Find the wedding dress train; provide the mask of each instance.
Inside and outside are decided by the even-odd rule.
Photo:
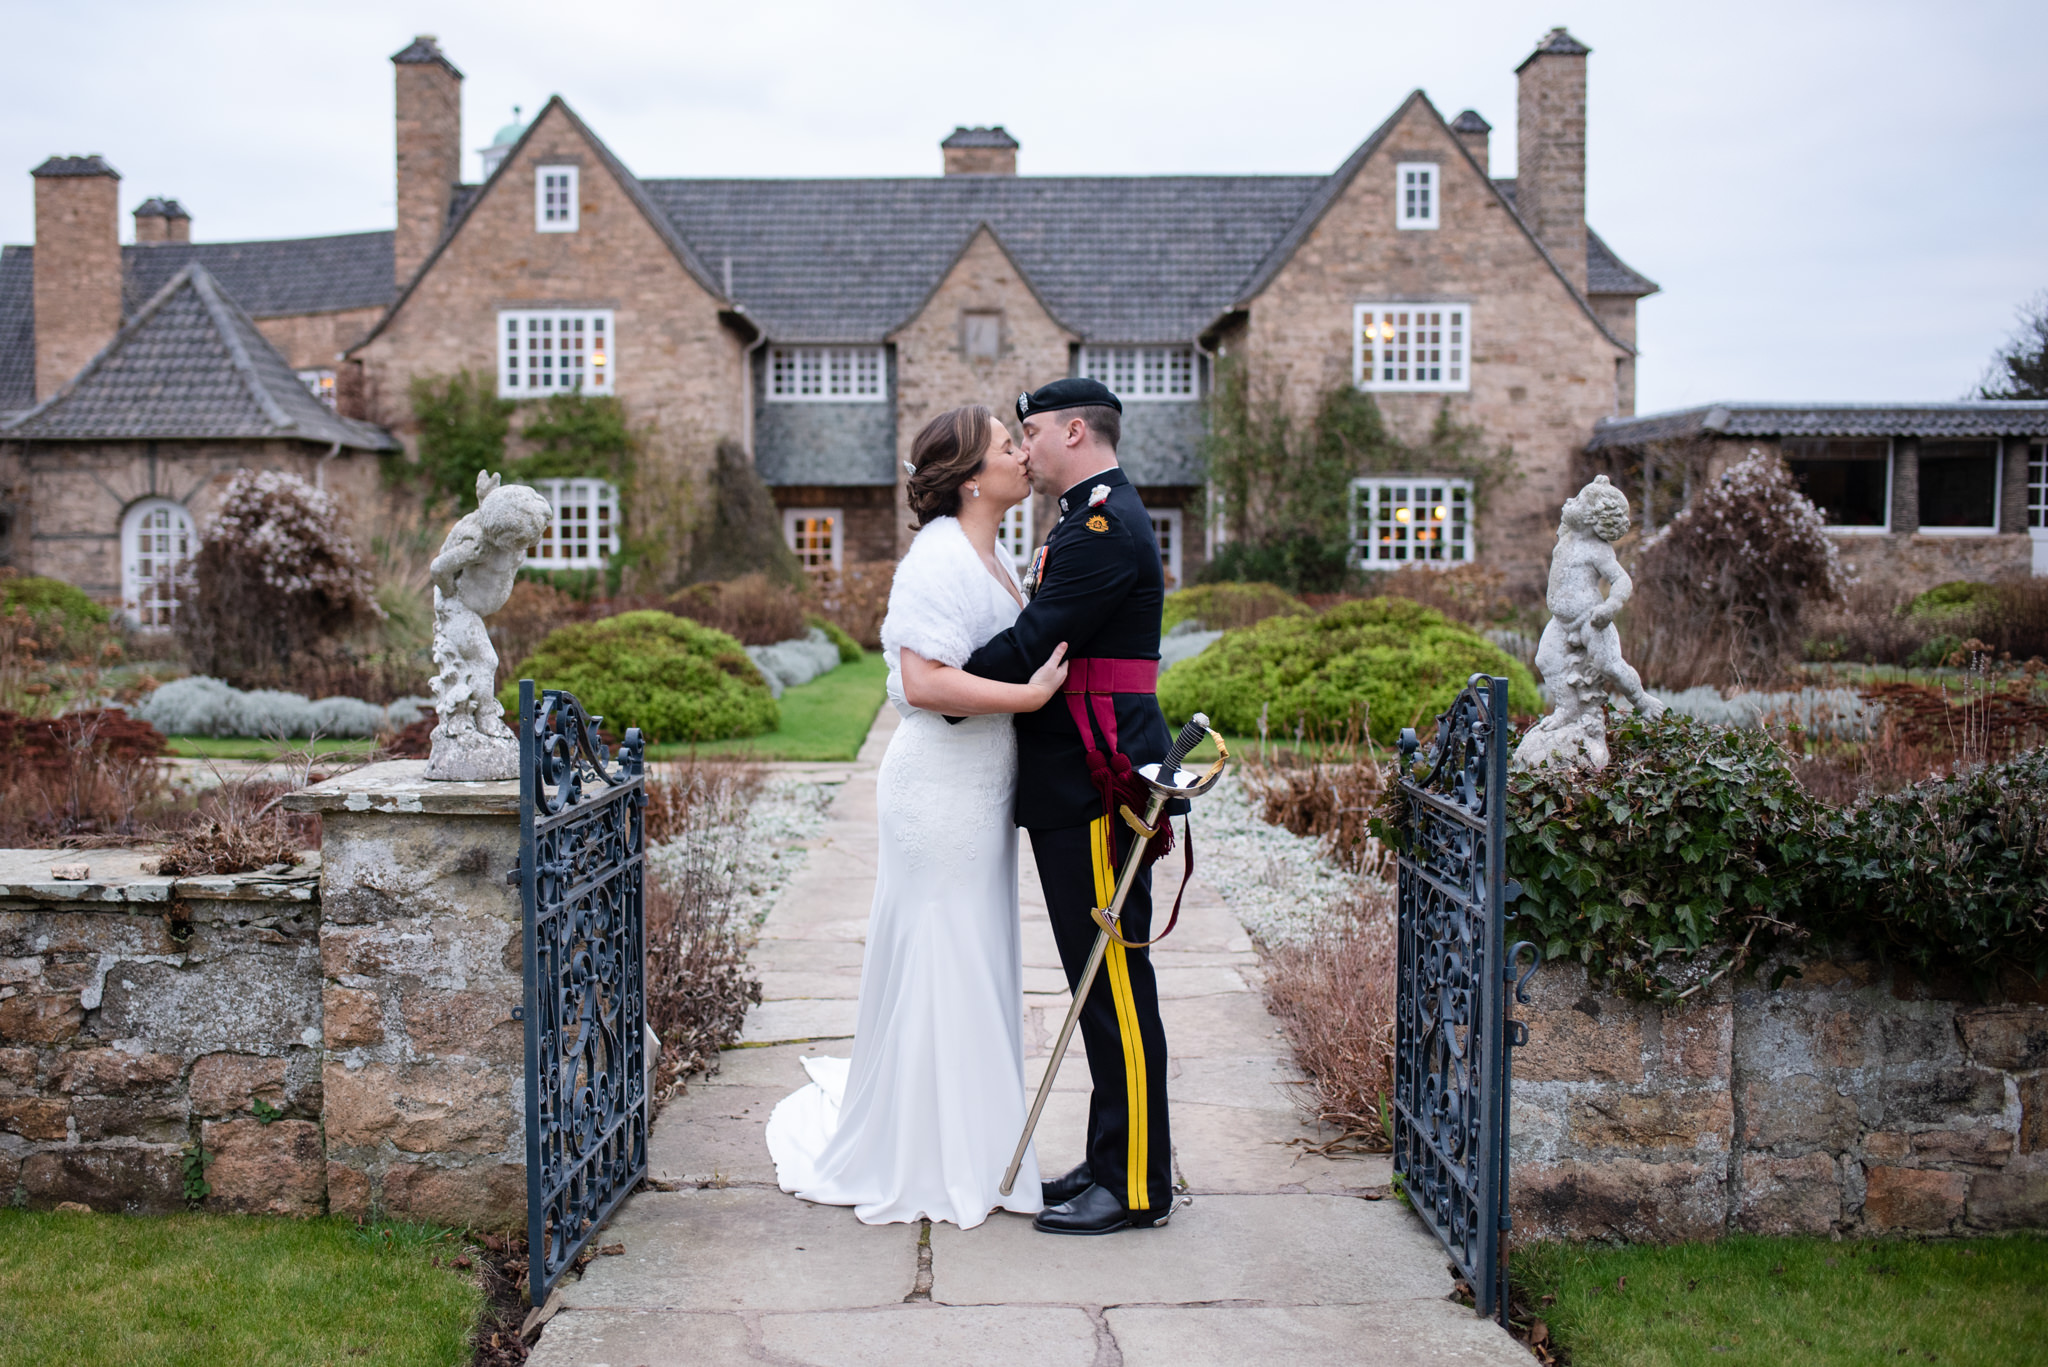
[[[1042,1208],[1036,1155],[1028,1151],[1011,1197],[997,1191],[1025,1119],[1016,830],[1011,821],[1017,746],[1009,715],[974,717],[954,725],[903,700],[898,653],[904,648],[954,667],[1018,616],[1018,603],[992,578],[955,519],[941,517],[921,530],[897,570],[881,635],[890,672],[887,695],[902,717],[877,773],[880,842],[852,1057],[804,1060],[811,1083],[778,1103],[767,1125],[767,1141],[783,1189],[815,1203],[847,1205],[866,1223],[904,1222],[924,1217],[971,1229],[997,1207],[1032,1214]]]

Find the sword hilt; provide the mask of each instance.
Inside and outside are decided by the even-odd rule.
[[[1208,735],[1209,723],[1206,715],[1198,712],[1184,726],[1170,748],[1158,771],[1162,781],[1171,784],[1186,757]]]

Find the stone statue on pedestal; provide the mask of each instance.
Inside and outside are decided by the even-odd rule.
[[[1515,768],[1533,768],[1556,761],[1600,770],[1609,760],[1604,709],[1610,691],[1618,692],[1649,717],[1661,715],[1665,706],[1646,692],[1636,671],[1624,660],[1613,620],[1632,595],[1632,584],[1611,545],[1628,531],[1628,498],[1602,474],[1564,504],[1550,570],[1546,601],[1552,617],[1544,628],[1534,661],[1553,703],[1553,710],[1528,732],[1512,757]]]
[[[434,594],[433,658],[438,670],[429,683],[439,720],[432,734],[426,778],[437,780],[502,780],[518,777],[518,742],[495,695],[496,653],[482,619],[505,605],[528,549],[538,542],[552,514],[546,499],[531,487],[501,486],[499,476],[478,472],[478,507],[455,523],[431,566]]]

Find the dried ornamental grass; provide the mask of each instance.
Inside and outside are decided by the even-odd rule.
[[[1318,1123],[1337,1128],[1338,1137],[1318,1147],[1325,1152],[1378,1152],[1389,1147],[1381,1122],[1381,1106],[1392,1091],[1396,981],[1396,927],[1392,884],[1369,880],[1336,924],[1311,941],[1271,948],[1265,964],[1267,1003],[1287,1034],[1297,1063],[1310,1080],[1301,1104]]]

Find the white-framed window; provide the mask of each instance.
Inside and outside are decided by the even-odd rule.
[[[783,528],[786,542],[807,572],[843,569],[843,510],[836,508],[788,508],[783,511]]]
[[[297,371],[298,377],[312,395],[331,411],[336,408],[336,372],[331,369],[308,369]]]
[[[1827,520],[1827,532],[1843,535],[1889,533],[1892,496],[1892,444],[1889,438],[1787,438],[1781,442],[1780,453],[1804,494],[1817,505]]]
[[[1034,498],[1028,494],[1024,500],[1007,511],[999,528],[998,544],[1008,555],[1021,578],[1035,549],[1033,516]]]
[[[1080,375],[1102,382],[1123,401],[1144,400],[1192,401],[1199,397],[1194,347],[1121,347],[1085,346],[1080,355]]]
[[[1464,392],[1470,389],[1471,305],[1454,303],[1368,303],[1355,306],[1355,381],[1360,389],[1375,391],[1425,391]]]
[[[572,165],[541,165],[536,168],[535,197],[536,231],[546,233],[579,231],[579,168]]]
[[[527,551],[527,565],[537,569],[601,569],[620,548],[620,512],[617,488],[605,481],[587,478],[535,479],[529,483],[548,500],[553,513],[542,539]]]
[[[882,347],[791,346],[770,348],[768,399],[779,402],[878,402],[886,398],[884,355]]]
[[[1401,229],[1435,229],[1439,227],[1439,169],[1435,163],[1399,163],[1396,168],[1397,184],[1397,226]]]
[[[2032,545],[2031,572],[2036,577],[2048,576],[2048,443],[2034,443],[2029,446],[2028,467],[2028,527]]]
[[[134,503],[123,516],[121,536],[123,610],[143,631],[164,631],[174,627],[179,606],[179,583],[199,546],[189,511],[182,505],[159,497]]]
[[[1919,448],[1918,477],[1919,532],[1929,535],[1975,536],[1996,534],[1999,526],[2003,464],[2000,439],[1922,441]]]
[[[579,391],[591,395],[612,395],[615,385],[615,329],[611,310],[511,310],[499,312],[500,397],[539,397],[554,393]]]
[[[1167,592],[1173,591],[1182,585],[1183,512],[1178,509],[1148,510],[1160,556]]]
[[[1444,567],[1471,562],[1476,555],[1475,528],[1469,479],[1425,476],[1384,476],[1353,479],[1350,522],[1354,559],[1364,569],[1383,569],[1418,563]]]

